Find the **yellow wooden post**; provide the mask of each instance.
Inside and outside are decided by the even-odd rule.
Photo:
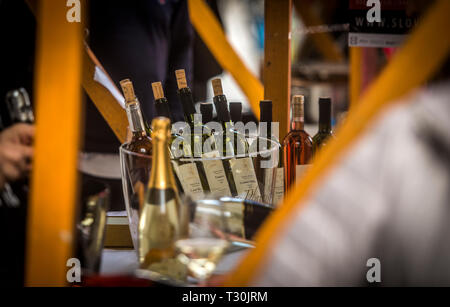
[[[77,162],[81,125],[81,96],[80,87],[81,67],[82,27],[80,23],[69,23],[66,19],[67,9],[65,1],[40,0],[38,12],[40,22],[38,26],[35,82],[37,111],[35,148],[27,233],[26,278],[26,286],[64,286],[66,282],[66,262],[72,255],[72,251],[77,193]]]
[[[264,77],[265,93],[265,99],[272,100],[274,105],[273,114],[273,118],[274,122],[279,122],[279,132],[280,140],[282,140],[288,132],[289,119],[291,76],[291,34],[292,0],[265,0],[265,42]]]

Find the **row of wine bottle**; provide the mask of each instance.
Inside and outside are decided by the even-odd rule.
[[[332,117],[332,103],[330,98],[319,98],[319,129],[317,134],[313,138],[304,130],[304,96],[297,95],[293,97],[291,105],[291,119],[290,132],[285,138],[282,143],[284,156],[283,160],[284,164],[284,173],[285,191],[287,191],[295,185],[295,184],[309,168],[312,161],[313,157],[322,147],[326,146],[327,142],[334,137],[333,135],[331,119]]]
[[[252,158],[248,155],[250,146],[243,134],[238,133],[234,126],[234,122],[242,120],[242,103],[231,103],[229,109],[226,97],[223,93],[221,79],[214,79],[212,83],[215,95],[214,102],[218,117],[218,126],[213,129],[206,125],[213,120],[213,105],[206,103],[200,105],[201,120],[197,119],[191,91],[187,85],[186,78],[184,70],[177,70],[176,75],[179,89],[178,94],[183,107],[187,129],[172,134],[169,144],[169,155],[173,158],[200,157],[204,159],[172,159],[172,165],[176,175],[176,181],[180,190],[194,198],[200,198],[210,192],[218,196],[235,196],[263,201],[264,191],[268,191],[269,187],[259,186],[262,181],[257,178]],[[127,149],[133,152],[146,155],[151,155],[153,150],[150,135],[152,129],[147,128],[140,109],[131,81],[127,79],[120,82],[125,97],[127,111],[132,137]],[[155,106],[158,117],[170,118],[171,116],[168,102],[164,95],[161,82],[152,83],[155,100]]]
[[[220,79],[213,79],[212,84],[214,92],[214,104],[222,132],[218,134],[207,125],[213,118],[213,105],[209,103],[200,104],[201,120],[197,120],[192,93],[187,83],[184,69],[175,72],[179,90],[178,94],[184,111],[185,122],[189,128],[189,133],[182,131],[172,134],[169,144],[171,157],[203,157],[203,161],[192,162],[180,160],[173,164],[176,175],[176,182],[181,190],[194,198],[200,198],[210,191],[219,196],[236,196],[278,204],[285,194],[304,173],[308,168],[315,153],[333,137],[331,122],[331,99],[322,97],[319,101],[319,131],[312,139],[304,129],[304,97],[300,95],[294,96],[291,105],[291,130],[282,142],[275,182],[271,181],[273,169],[265,170],[260,167],[262,158],[258,156],[253,160],[248,157],[249,145],[244,135],[235,131],[235,123],[242,121],[242,103],[228,103]],[[128,145],[128,150],[147,155],[152,155],[151,130],[144,120],[131,81],[127,79],[121,82],[125,98],[132,139]],[[152,83],[157,116],[171,118],[168,100],[165,98],[161,82]],[[260,102],[260,120],[267,128],[267,133],[260,130],[259,134],[278,141],[272,134],[272,101],[265,100]],[[207,159],[219,157],[231,157],[223,160]],[[272,185],[275,185],[275,194],[271,194]]]

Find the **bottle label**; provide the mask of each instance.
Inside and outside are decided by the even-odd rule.
[[[284,197],[284,168],[282,167],[276,169],[275,184],[273,196],[273,204],[276,205],[280,204]]]
[[[205,160],[201,163],[203,163],[207,179],[210,189],[211,193],[219,197],[226,196],[231,196],[231,192],[229,186],[225,172],[222,161],[219,159],[215,160]],[[203,154],[203,158],[209,159],[221,157],[218,151],[213,151],[211,152]]]
[[[253,164],[251,158],[241,158],[239,159],[231,159],[230,164],[232,172],[236,187],[237,193],[239,198],[250,199],[254,200],[261,201],[261,196]]]
[[[197,167],[195,163],[186,163],[188,164],[178,165],[178,172],[180,181],[183,188],[184,192],[194,200],[198,200],[204,197],[204,193],[201,182]]]
[[[296,165],[296,182],[298,183],[303,177],[306,172],[310,169],[311,165],[309,164],[305,165]]]

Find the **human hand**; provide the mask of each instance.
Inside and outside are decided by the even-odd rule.
[[[33,150],[32,146],[34,138],[35,129],[34,126],[23,124],[17,124],[3,131],[0,135],[0,188],[2,188],[6,182],[18,180],[28,174],[31,170],[31,163],[33,155]]]

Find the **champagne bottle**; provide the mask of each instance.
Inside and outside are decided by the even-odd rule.
[[[177,239],[187,236],[187,225],[182,225],[180,221],[180,203],[178,192],[172,170],[168,148],[168,144],[171,137],[171,124],[168,118],[159,117],[153,120],[152,125],[153,155],[151,172],[139,223],[139,260],[142,268],[151,270],[176,279],[184,279],[186,275],[185,268],[176,261],[175,256],[174,244]]]
[[[132,138],[127,147],[128,150],[137,153],[148,155],[152,155],[152,145],[150,137],[148,137],[144,123],[140,106],[139,102],[135,94],[132,82],[128,78],[120,82],[125,97],[127,117],[128,115],[129,126],[132,133]]]
[[[205,182],[206,179],[202,179],[195,163],[186,160],[193,157],[191,147],[187,145],[185,138],[179,134],[172,134],[170,145],[171,151],[171,157],[175,157],[179,159],[173,160],[172,163],[175,173],[184,192],[186,194],[195,200],[204,197],[204,192],[208,188]],[[164,95],[164,94],[161,82],[157,82],[152,84],[153,91],[155,99],[155,106],[158,116],[170,117],[170,111],[168,102]]]
[[[248,155],[249,147],[248,143],[243,135],[235,131],[228,108],[227,100],[223,92],[222,84],[220,79],[215,79],[212,81],[215,98],[214,96],[214,102],[219,120],[222,124],[223,129],[221,137],[217,138],[222,140],[222,153],[224,157],[233,157],[230,159],[223,159],[225,171],[229,180],[230,188],[233,195],[241,198],[261,200],[261,196],[258,183],[255,172],[252,159]]]
[[[313,151],[315,156],[320,149],[326,145],[330,139],[334,138],[331,122],[332,112],[332,103],[330,98],[319,98],[319,130],[317,134],[313,138]]]
[[[298,95],[293,97],[291,109],[291,131],[285,138],[283,141],[283,146],[285,170],[285,191],[287,192],[301,177],[308,168],[312,155],[312,140],[309,134],[304,129],[304,96]]]

